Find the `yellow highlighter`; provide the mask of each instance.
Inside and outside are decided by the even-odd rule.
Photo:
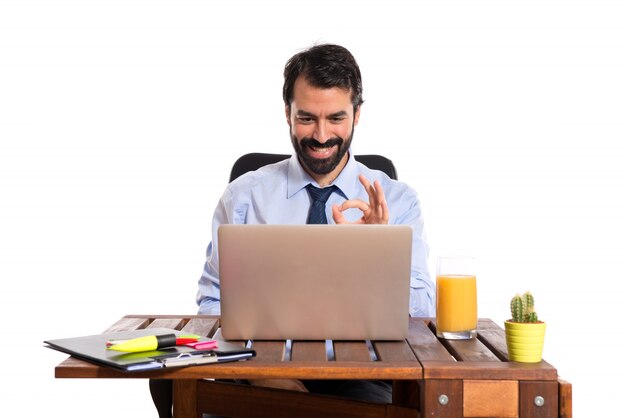
[[[107,342],[107,349],[123,352],[137,352],[152,351],[164,348],[174,347],[174,346],[186,344],[197,341],[200,338],[196,336],[192,337],[178,337],[174,334],[166,334],[164,335],[158,335],[146,336],[128,340],[116,341],[111,341]]]

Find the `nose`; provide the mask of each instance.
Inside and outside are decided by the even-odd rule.
[[[330,137],[329,133],[330,131],[326,125],[327,124],[323,121],[318,121],[316,124],[315,130],[313,134],[313,138],[322,144],[324,144]]]

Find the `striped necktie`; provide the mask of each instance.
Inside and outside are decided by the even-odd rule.
[[[307,220],[307,224],[327,224],[326,211],[326,203],[333,191],[337,190],[337,186],[333,186],[320,189],[310,184],[306,186],[306,187],[312,202]]]

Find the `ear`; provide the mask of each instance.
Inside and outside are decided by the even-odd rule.
[[[286,105],[285,108],[285,112],[286,120],[289,126],[291,126],[290,112],[291,108],[289,105]]]
[[[354,126],[356,126],[357,125],[359,121],[360,115],[361,106],[358,106],[354,114]]]

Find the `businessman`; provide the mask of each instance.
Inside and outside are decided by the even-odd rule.
[[[315,46],[294,55],[286,64],[284,71],[283,99],[290,138],[295,152],[290,159],[245,174],[228,185],[215,210],[212,225],[212,240],[207,249],[204,270],[199,282],[197,297],[200,314],[220,314],[220,288],[217,246],[217,231],[220,224],[283,224],[328,223],[405,224],[413,227],[413,238],[409,314],[416,316],[434,316],[434,288],[427,269],[427,251],[422,214],[416,192],[406,184],[391,179],[382,172],[370,169],[355,160],[351,150],[354,129],[358,125],[363,98],[361,75],[357,62],[348,50],[338,45],[324,44]],[[384,402],[391,401],[391,387],[385,382],[252,381],[253,384],[283,387]]]

